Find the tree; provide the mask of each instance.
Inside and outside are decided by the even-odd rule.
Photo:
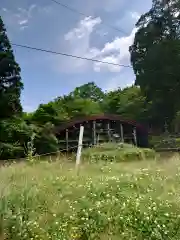
[[[180,88],[180,83],[179,79],[180,75],[180,70],[179,66],[180,58],[179,26],[180,22],[179,5],[179,1],[175,0],[169,1],[163,1],[153,0],[152,8],[140,18],[136,25],[138,29],[136,33],[133,45],[130,47],[131,59],[132,64],[136,77],[135,83],[140,86],[143,93],[146,97],[146,102],[151,103],[151,111],[153,124],[163,126],[166,120],[170,124],[178,108],[179,108],[178,103]]]
[[[105,107],[105,111],[112,114],[117,114],[129,120],[134,120],[143,122],[147,122],[146,121],[148,114],[147,110],[145,107],[145,98],[142,94],[140,88],[135,86],[131,86],[126,88],[122,90],[120,89],[110,92],[107,94],[104,107]]]
[[[31,136],[33,132],[33,128],[31,125],[27,125],[25,121],[22,118],[16,117],[7,119],[0,121],[0,159],[6,160],[7,159],[16,158],[20,158],[25,156],[25,151],[27,143],[30,139]]]
[[[20,96],[21,90],[23,87],[23,85],[21,81],[20,72],[20,68],[18,64],[16,63],[11,46],[6,33],[6,29],[5,28],[1,16],[0,19],[0,110],[1,108],[0,115],[0,119],[10,117],[22,113],[22,109],[20,101]]]
[[[20,101],[20,96],[23,85],[21,81],[20,72],[20,68],[16,61],[8,38],[6,32],[6,30],[1,17],[0,18],[0,159],[15,158],[24,156],[24,146],[28,140],[31,134],[31,130],[29,126],[21,119],[22,113],[22,107]]]
[[[58,141],[56,137],[53,133],[53,128],[54,128],[53,124],[50,123],[46,123],[43,127],[37,128],[36,127],[35,134],[34,145],[36,154],[40,154],[53,153],[57,152],[59,150],[59,146]]]
[[[68,115],[70,119],[75,118],[81,117],[94,115],[102,113],[102,111],[101,107],[99,103],[94,101],[90,99],[78,98],[78,97],[73,100],[74,101],[69,101],[66,106],[68,108],[66,108]]]
[[[64,109],[64,106],[62,106],[60,98],[58,101],[52,101],[46,104],[40,104],[37,110],[32,114],[31,119],[34,123],[41,125],[43,125],[47,123],[47,122],[51,123],[55,125],[59,125],[62,121],[63,122],[68,119],[67,115]]]
[[[95,102],[101,102],[103,100],[104,96],[104,94],[102,90],[93,82],[90,82],[88,83],[76,88],[75,89],[74,91],[70,93],[70,97],[71,96],[75,98],[89,99],[90,99]]]

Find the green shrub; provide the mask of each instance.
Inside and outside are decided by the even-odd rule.
[[[34,145],[37,154],[43,154],[57,152],[59,149],[58,139],[56,137],[53,133],[52,131],[54,126],[50,123],[47,123],[43,126],[45,127],[37,128],[36,133],[36,135],[34,141]]]
[[[141,149],[131,145],[125,144],[101,144],[103,145],[96,146],[93,148],[88,149],[83,151],[83,152],[82,156],[85,161],[95,162],[102,161],[114,162],[113,161],[117,162],[136,161],[148,159],[154,159],[156,154],[153,150],[149,149]]]

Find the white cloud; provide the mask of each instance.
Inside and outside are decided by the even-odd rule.
[[[26,19],[22,20],[19,20],[19,25],[24,25],[28,23],[28,20]]]
[[[95,18],[90,17],[85,18],[78,23],[77,27],[69,31],[64,37],[66,51],[70,54],[82,57],[91,58],[95,57],[97,54],[97,49],[95,48],[91,48],[90,45],[90,41],[91,35],[93,32],[96,26],[97,26],[101,23],[101,19],[99,17]],[[63,68],[62,65],[62,61],[60,64],[64,71],[67,67],[68,71],[82,71],[86,70],[89,65],[89,61],[80,59],[69,58],[67,59],[63,58]]]
[[[98,59],[99,59],[104,62],[108,62],[110,63],[117,64],[121,65],[121,64],[125,65],[129,65],[129,56],[130,58],[129,51],[129,47],[133,42],[136,29],[134,28],[129,36],[119,37],[116,38],[111,42],[106,43],[103,49],[101,49],[97,55]],[[123,67],[111,65],[109,64],[99,63],[95,63],[94,68],[95,71],[99,71],[103,70],[113,72],[120,72]]]
[[[18,8],[18,10],[22,16],[29,18],[33,17],[32,16],[32,14],[33,10],[37,7],[35,6],[37,5],[33,4],[29,6],[30,7],[26,9],[22,8]]]
[[[73,40],[74,38],[78,39],[82,39],[83,37],[83,39],[89,37],[89,36],[93,31],[95,26],[101,23],[101,19],[99,17],[95,18],[90,17],[86,17],[86,18],[80,21],[80,23],[79,23],[77,28],[75,28],[67,33],[65,36],[65,40]]]
[[[22,27],[20,27],[21,30],[25,29],[28,25],[29,21],[32,17],[33,10],[37,7],[36,6],[35,4],[32,4],[28,9],[18,8],[18,13],[16,15],[18,24]]]
[[[107,42],[102,48],[92,47],[90,43],[91,38],[93,32],[96,28],[101,22],[101,19],[99,18],[86,17],[78,23],[77,27],[71,30],[64,36],[65,46],[69,54],[87,58],[94,58],[104,62],[108,62],[114,64],[124,64],[129,65],[129,47],[133,42],[134,36],[136,31],[135,27],[132,31],[129,36],[117,37],[113,40],[111,42]],[[95,72],[105,71],[114,72],[120,72],[123,67],[108,64],[97,62],[92,63],[92,62],[86,60],[76,59],[69,59],[63,61],[63,68],[62,65],[62,60],[60,64],[61,66],[61,70],[68,69],[68,71],[74,72],[85,71],[91,67]]]
[[[9,27],[13,29],[13,30],[19,28],[17,29],[23,30],[28,27],[29,23],[33,16],[33,12],[36,7],[36,5],[35,4],[31,4],[27,9],[19,7],[17,8],[16,12],[9,10],[5,9],[7,8],[2,9],[3,11],[3,17],[5,21],[5,22],[8,26]]]
[[[135,20],[136,21],[138,21],[141,15],[137,12],[130,12],[131,18]]]
[[[5,8],[2,8],[3,13],[4,12],[5,12],[9,11]]]

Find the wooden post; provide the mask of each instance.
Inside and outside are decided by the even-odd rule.
[[[84,126],[80,126],[79,138],[78,145],[77,153],[76,158],[76,168],[78,171],[78,168],[80,164],[81,154],[82,148],[83,140]]]
[[[93,121],[93,129],[92,127],[93,133],[93,145],[96,145],[96,121]]]
[[[121,142],[124,143],[124,137],[123,126],[124,125],[120,124],[120,130]]]
[[[133,136],[135,145],[137,146],[137,136],[136,127],[134,127],[133,130]]]
[[[98,132],[97,139],[97,145],[99,145],[99,134]]]
[[[66,150],[68,153],[69,148],[68,135],[68,129],[66,129]]]
[[[109,143],[111,141],[111,137],[110,128],[110,124],[108,120],[107,127],[108,137]]]

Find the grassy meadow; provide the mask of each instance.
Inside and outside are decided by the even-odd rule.
[[[0,239],[17,240],[28,240],[32,239],[43,240],[51,239],[54,240],[85,240],[89,239],[114,240],[138,239],[136,240],[180,239],[180,156],[177,154],[166,159],[157,157],[150,160],[142,159],[131,161],[118,161],[103,161],[100,157],[100,160],[95,162],[89,161],[82,161],[78,175],[76,174],[74,162],[66,159],[62,157],[58,160],[53,162],[43,161],[31,163],[25,163],[13,164],[7,167],[3,166],[0,170],[0,191],[1,195],[0,204]],[[89,149],[82,154],[85,160],[89,154]],[[101,152],[97,148],[94,152]],[[110,151],[108,147],[106,154]]]

